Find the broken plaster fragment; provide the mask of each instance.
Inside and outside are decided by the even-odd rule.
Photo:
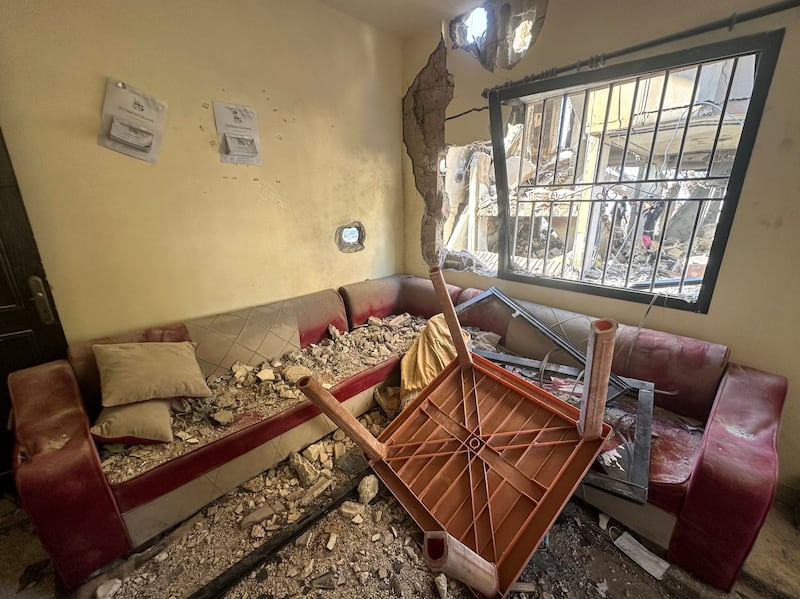
[[[322,443],[316,443],[308,446],[301,454],[312,463],[318,460],[322,452],[324,452],[324,447]]]
[[[65,433],[57,438],[48,440],[47,443],[47,450],[57,450],[63,448],[66,444],[70,437]]]
[[[249,373],[254,370],[254,368],[240,362],[236,362],[232,365],[231,370],[234,375],[235,379],[240,382],[244,381]]]
[[[286,381],[292,384],[296,384],[300,379],[306,376],[313,376],[312,372],[308,367],[297,365],[287,366],[283,373],[283,376]]]
[[[221,410],[212,414],[211,417],[215,422],[221,425],[227,425],[233,423],[234,419],[233,411],[229,410]]]
[[[297,546],[306,548],[310,547],[314,532],[308,530],[296,539],[295,544]]]
[[[114,596],[121,587],[122,581],[117,578],[113,578],[104,582],[97,587],[95,591],[95,595],[96,599],[109,599]]]
[[[332,574],[333,573],[328,572],[320,576],[312,581],[312,583],[315,588],[326,590],[331,590],[336,589],[337,583]]]
[[[378,493],[378,478],[374,475],[368,475],[361,480],[358,486],[359,500],[361,504],[366,505],[370,503]]]
[[[328,478],[320,477],[307,491],[300,500],[300,506],[308,506],[324,493],[333,482]]]
[[[314,566],[315,559],[310,559],[309,561],[304,568],[302,574],[304,578],[307,578],[312,573]]]
[[[287,399],[291,400],[298,397],[298,391],[288,388],[286,388],[280,391],[279,396],[282,399]]]
[[[354,518],[355,516],[362,515],[364,510],[363,505],[361,504],[350,501],[346,501],[341,504],[340,510],[342,514],[349,518]]]
[[[308,460],[296,452],[292,452],[289,457],[289,464],[304,487],[308,487],[314,483],[319,477],[319,472]]]
[[[446,576],[444,573],[440,573],[434,578],[434,582],[437,592],[439,599],[447,599],[448,593],[448,581]]]
[[[257,378],[262,381],[275,381],[275,376],[274,371],[270,368],[264,368],[257,374]]]
[[[615,468],[624,469],[620,461],[622,457],[619,453],[616,448],[611,450],[604,452],[600,454],[599,458],[603,465],[608,468],[615,467]]]
[[[610,519],[609,515],[606,514],[601,512],[598,516],[599,523],[599,527],[603,530],[607,530],[609,521]]]
[[[241,529],[245,529],[254,524],[259,524],[279,511],[274,506],[268,503],[263,506],[255,510],[243,518],[240,524]]]

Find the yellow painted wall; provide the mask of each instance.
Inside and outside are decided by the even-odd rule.
[[[402,270],[401,88],[402,54],[399,40],[313,0],[293,1],[233,0],[139,0],[135,2],[0,0],[0,121],[67,337],[73,340],[263,303]],[[107,76],[119,77],[169,103],[167,126],[158,163],[153,165],[98,147],[96,139]],[[220,164],[211,104],[213,100],[249,105],[257,110],[263,157],[262,167]],[[367,229],[365,252],[341,254],[332,241],[337,226],[360,219]]]
[[[782,421],[779,447],[781,459],[781,483],[800,490],[800,363],[797,358],[798,335],[797,299],[800,295],[800,279],[797,275],[800,256],[800,193],[795,180],[800,157],[800,80],[797,76],[797,58],[800,54],[800,9],[738,26],[730,34],[727,30],[669,46],[649,54],[786,26],[786,35],[710,310],[706,316],[656,307],[649,316],[646,326],[726,344],[731,348],[733,361],[787,375],[790,387]],[[523,76],[658,37],[767,4],[750,0],[700,2],[685,0],[663,3],[622,0],[613,3],[587,0],[562,0],[551,3],[538,43],[512,71],[486,72],[472,57],[461,51],[448,51],[448,68],[455,76],[455,96],[447,111],[452,115],[486,103],[479,93],[485,88]],[[460,285],[485,288],[494,285],[515,297],[637,324],[646,309],[644,305],[480,277],[472,274],[447,272],[447,281]],[[405,172],[406,270],[422,276],[427,271],[420,254],[418,232],[423,204]],[[488,113],[484,111],[447,122],[446,142],[460,145],[479,139],[489,139]],[[404,82],[407,87],[437,42],[439,30],[432,30],[404,43]]]

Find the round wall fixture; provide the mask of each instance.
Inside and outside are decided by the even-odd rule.
[[[340,252],[350,253],[360,251],[365,249],[364,243],[365,237],[365,229],[362,223],[358,221],[354,221],[346,225],[338,227],[335,234],[335,241]]]

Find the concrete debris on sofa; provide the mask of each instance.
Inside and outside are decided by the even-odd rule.
[[[389,357],[402,355],[414,341],[427,322],[424,318],[403,314],[384,318],[371,317],[367,323],[348,333],[341,333],[279,358],[269,360],[256,367],[236,362],[227,374],[209,377],[207,382],[214,394],[210,397],[175,401],[172,406],[174,442],[143,445],[104,444],[100,449],[101,464],[105,475],[111,484],[121,483],[201,446],[286,410],[306,399],[296,388],[296,382],[303,376],[312,375],[329,387],[369,366],[382,362]]]

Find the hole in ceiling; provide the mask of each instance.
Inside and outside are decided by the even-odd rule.
[[[487,10],[483,7],[477,7],[470,12],[467,17],[464,24],[466,28],[467,37],[474,43],[480,43],[485,36],[488,24],[487,17]]]
[[[547,7],[547,0],[489,0],[489,1],[451,20],[449,26],[450,37],[454,48],[460,48],[474,55],[487,70],[492,71],[498,66],[509,70],[519,62],[536,40],[543,23]]]

